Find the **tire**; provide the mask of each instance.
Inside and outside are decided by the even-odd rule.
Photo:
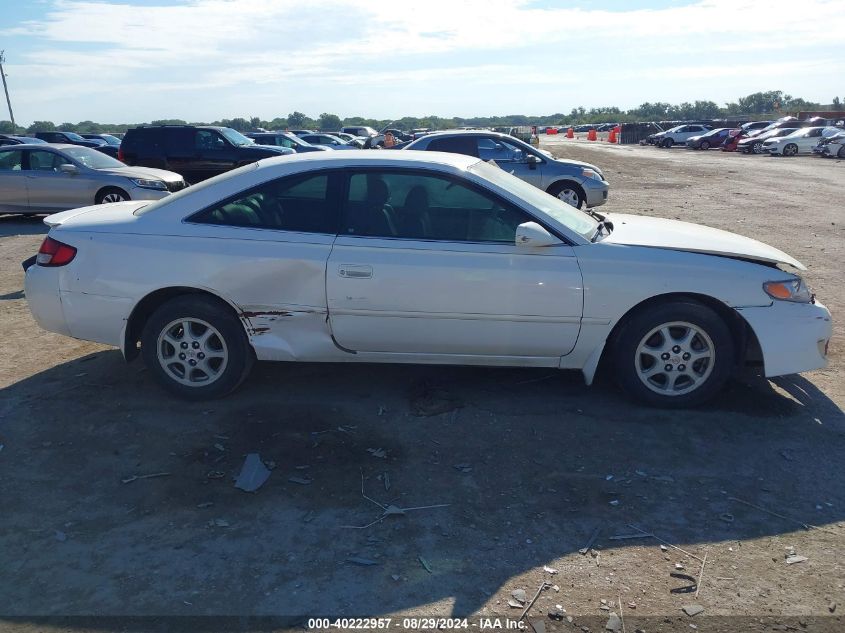
[[[755,154],[759,155],[763,153],[763,143],[760,141],[753,143],[751,150],[752,153]]]
[[[845,145],[841,145],[837,153],[837,157],[840,158],[845,159]]]
[[[798,146],[793,143],[789,143],[784,147],[782,152],[783,156],[795,156],[798,152]]]
[[[670,148],[673,146],[674,142],[671,138],[666,138],[661,142],[661,146],[665,148]]]
[[[702,141],[699,146],[699,149],[704,150],[708,150],[710,147],[710,143],[707,141]]]
[[[626,393],[648,405],[667,408],[680,408],[698,405],[714,397],[733,373],[735,354],[734,342],[728,326],[718,314],[710,308],[693,300],[675,300],[649,306],[633,314],[622,326],[615,338],[612,350],[612,361],[617,381]]]
[[[117,187],[107,187],[100,190],[95,197],[95,203],[100,204],[127,201],[131,199],[127,192]]]
[[[219,300],[203,295],[182,295],[162,304],[145,323],[141,337],[142,353],[145,364],[162,386],[175,395],[190,400],[202,400],[222,397],[235,390],[247,376],[254,362],[254,354],[241,323],[226,304]]]
[[[585,195],[581,187],[574,183],[568,182],[560,182],[552,184],[546,192],[550,194],[578,209],[583,207],[585,199]]]

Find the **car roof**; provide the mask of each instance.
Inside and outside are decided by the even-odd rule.
[[[298,162],[310,162],[317,163],[313,168],[324,167],[364,166],[371,164],[376,165],[407,166],[423,164],[432,164],[452,167],[460,169],[465,169],[479,162],[479,158],[456,153],[408,150],[400,152],[372,151],[363,150],[358,152],[317,152],[301,154],[280,156],[261,160],[257,164],[259,169],[272,167],[279,164],[289,164],[294,161]]]
[[[445,130],[432,132],[424,137],[429,139],[436,136],[493,136],[505,139],[516,139],[513,136],[505,133],[485,130],[463,130],[457,129],[455,130]]]

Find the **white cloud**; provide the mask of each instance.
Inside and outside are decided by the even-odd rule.
[[[23,37],[38,47],[8,66],[25,111],[45,116],[43,104],[53,105],[56,90],[81,102],[104,83],[110,92],[96,96],[98,118],[125,119],[118,110],[128,108],[135,118],[215,118],[243,113],[213,110],[215,103],[228,107],[238,100],[218,93],[227,89],[266,96],[252,107],[269,110],[264,115],[285,113],[318,102],[317,108],[347,114],[349,88],[379,92],[362,114],[377,116],[399,115],[421,107],[420,97],[449,108],[440,114],[468,111],[480,90],[501,85],[500,106],[486,98],[476,113],[509,111],[528,100],[540,111],[564,110],[575,105],[617,104],[624,107],[647,100],[672,100],[667,95],[690,89],[696,79],[713,79],[710,89],[680,99],[719,98],[718,79],[767,78],[776,87],[799,95],[810,86],[820,93],[819,65],[835,59],[845,30],[845,4],[840,0],[806,0],[799,8],[786,1],[708,0],[664,9],[612,12],[596,9],[536,8],[527,0],[435,0],[399,3],[386,0],[195,0],[172,6],[137,6],[81,0],[53,0],[43,18],[0,31],[0,36]],[[164,103],[155,100],[168,91],[196,95],[199,103]],[[634,80],[661,82],[653,87],[638,86]],[[614,80],[619,92],[595,81]],[[117,113],[102,115],[110,103]],[[568,108],[543,98],[567,102]],[[301,94],[303,87],[320,93]]]

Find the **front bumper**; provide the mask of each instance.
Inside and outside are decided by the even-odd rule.
[[[597,181],[593,179],[588,179],[582,182],[582,187],[585,193],[585,205],[588,207],[595,207],[600,206],[606,203],[609,195],[609,183],[606,181]]]
[[[822,303],[803,304],[780,301],[774,301],[770,307],[737,308],[737,312],[744,318],[755,334],[762,350],[765,376],[770,377],[803,372],[822,368],[827,365],[827,349],[832,333],[832,321],[830,313]]]
[[[167,196],[171,193],[165,190],[160,190],[138,187],[133,185],[126,190],[131,200],[158,200]]]

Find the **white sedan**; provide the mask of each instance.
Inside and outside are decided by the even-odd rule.
[[[832,322],[828,311],[788,267],[804,269],[798,261],[771,246],[735,234],[673,220],[580,211],[488,163],[460,154],[403,151],[316,153],[259,161],[152,203],[136,201],[66,211],[46,218],[51,228],[34,261],[25,262],[27,299],[34,317],[45,330],[119,347],[128,360],[140,353],[159,382],[175,394],[196,400],[228,394],[247,377],[254,360],[415,363],[570,368],[580,369],[589,384],[603,359],[628,394],[658,406],[693,405],[714,396],[739,365],[761,361],[767,377],[825,367]]]
[[[763,152],[769,152],[773,155],[794,156],[798,154],[811,154],[813,150],[821,139],[839,133],[841,130],[835,127],[810,127],[808,128],[800,128],[794,132],[786,136],[766,140],[763,144]]]

